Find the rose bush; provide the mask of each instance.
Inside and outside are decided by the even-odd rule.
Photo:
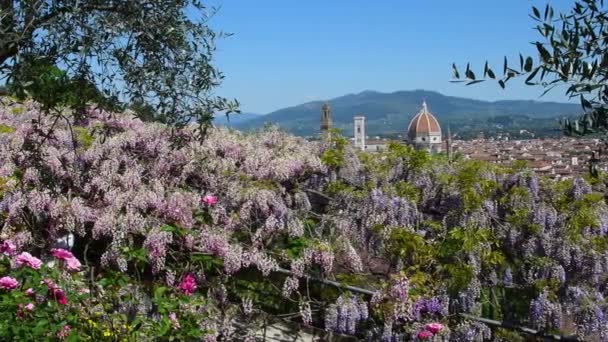
[[[52,254],[57,262],[51,260],[37,268],[19,267],[15,261],[16,257],[4,256],[0,262],[0,272],[11,275],[0,277],[0,336],[6,340],[25,340],[29,341],[50,340],[81,341],[137,341],[167,337],[178,340],[186,340],[210,338],[214,339],[216,335],[212,330],[200,329],[201,320],[205,320],[206,312],[197,310],[197,306],[206,306],[208,302],[192,291],[185,294],[181,293],[183,287],[175,288],[160,286],[155,288],[153,296],[148,302],[138,300],[136,281],[119,274],[110,273],[103,277],[88,282],[86,277],[69,265],[74,260],[78,261],[70,252],[62,249],[53,249]],[[154,320],[134,310],[133,305],[157,306]],[[129,294],[126,290],[134,291]]]

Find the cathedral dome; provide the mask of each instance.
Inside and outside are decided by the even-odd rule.
[[[433,114],[429,112],[425,101],[423,104],[421,111],[411,120],[409,125],[407,134],[408,138],[412,141],[417,140],[416,138],[423,136],[441,136],[441,129],[439,124],[437,120]]]

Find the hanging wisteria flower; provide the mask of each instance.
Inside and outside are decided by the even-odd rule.
[[[309,325],[311,325],[312,321],[312,314],[310,304],[311,303],[302,301],[299,304],[300,315],[304,324]]]
[[[189,296],[193,294],[196,291],[197,287],[196,280],[191,274],[187,274],[182,280],[182,281],[179,286],[179,289],[185,294]]]
[[[0,253],[4,254],[5,255],[10,256],[14,255],[17,249],[16,245],[11,241],[9,240],[4,240],[0,246]]]
[[[170,314],[169,312],[169,319],[171,322],[172,328],[176,330],[181,328],[179,321],[175,313],[171,312]]]
[[[251,315],[251,314],[253,311],[253,301],[250,299],[252,298],[246,298],[242,300],[242,304],[243,312],[245,315]]]
[[[338,320],[338,311],[335,305],[331,305],[325,312],[324,322],[325,324],[325,330],[330,331],[334,330],[337,328]]]
[[[287,278],[286,279],[283,285],[282,294],[284,297],[288,298],[294,290],[295,292],[299,286],[299,279],[296,277],[292,276]]]
[[[429,299],[425,298],[421,298],[417,300],[414,304],[412,308],[412,315],[415,319],[420,320],[424,314],[439,315],[446,315],[448,305],[443,301],[447,301],[446,297],[441,299],[437,297],[434,297]]]
[[[173,287],[175,282],[175,271],[171,270],[167,270],[165,277],[165,282],[167,286]]]
[[[31,255],[30,253],[26,252],[22,252],[22,253],[15,257],[15,264],[19,266],[26,266],[36,270],[39,270],[42,264],[41,260]]]
[[[206,195],[204,196],[203,196],[201,201],[205,204],[211,206],[213,206],[217,204],[218,203],[218,199],[216,196],[212,195]]]
[[[531,301],[530,306],[530,320],[534,327],[542,330],[559,327],[561,322],[562,310],[561,305],[550,300],[548,291],[544,290],[537,298]]]
[[[392,285],[390,289],[390,293],[394,298],[398,300],[403,301],[407,300],[409,291],[409,281],[406,277],[402,276],[401,276],[395,280]]]
[[[325,326],[326,330],[333,330],[340,333],[355,334],[357,325],[360,321],[367,318],[367,308],[363,309],[365,311],[362,315],[362,305],[358,298],[339,296],[336,300],[335,304],[330,305],[325,314]]]
[[[5,276],[1,278],[0,279],[0,289],[9,290],[15,289],[19,286],[19,282],[14,278],[9,276]]]

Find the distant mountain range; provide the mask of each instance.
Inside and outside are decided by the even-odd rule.
[[[262,116],[261,114],[247,113],[243,112],[238,114],[230,114],[229,116],[223,115],[219,115],[214,118],[213,123],[218,126],[226,126],[230,127],[239,124],[243,124],[249,121],[257,118]]]
[[[558,119],[565,116],[575,116],[581,112],[580,106],[576,104],[522,100],[495,101],[491,102],[448,96],[433,91],[415,90],[386,93],[366,91],[356,94],[351,94],[324,101],[316,101],[278,110],[266,115],[256,115],[244,116],[242,120],[233,122],[232,127],[247,130],[260,128],[269,123],[274,123],[296,135],[307,136],[314,136],[318,134],[320,121],[320,108],[326,101],[331,105],[334,127],[342,129],[345,135],[352,135],[354,115],[362,115],[366,116],[366,128],[368,135],[396,136],[404,133],[412,117],[420,110],[423,99],[427,102],[429,109],[438,119],[445,132],[449,123],[452,132],[463,138],[475,136],[481,132],[488,135],[507,132],[515,136],[525,130],[539,136],[555,135],[560,133]]]

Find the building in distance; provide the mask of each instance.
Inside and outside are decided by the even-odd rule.
[[[359,150],[369,152],[377,152],[386,149],[390,143],[396,143],[407,144],[419,149],[424,149],[431,153],[440,153],[444,144],[442,137],[441,128],[438,121],[435,117],[428,109],[426,102],[423,100],[422,108],[410,121],[405,132],[405,140],[400,140],[384,139],[377,137],[370,139],[366,136],[365,121],[365,116],[359,115],[354,117],[354,129],[352,142],[354,147]]]
[[[423,101],[422,108],[409,123],[407,131],[407,142],[418,149],[424,149],[431,153],[436,153],[441,152],[443,143],[442,138],[441,128],[438,121],[432,113],[428,109],[426,101]]]

